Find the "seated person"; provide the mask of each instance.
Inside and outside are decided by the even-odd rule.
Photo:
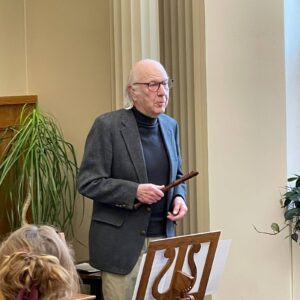
[[[52,300],[56,299],[65,300],[70,300],[79,290],[79,278],[75,267],[70,249],[54,228],[47,226],[26,225],[11,233],[6,240],[1,243],[0,248],[0,288],[3,299],[8,300]]]

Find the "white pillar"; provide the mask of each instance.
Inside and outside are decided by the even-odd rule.
[[[112,103],[112,108],[115,109],[123,107],[124,87],[127,81],[127,77],[131,68],[132,64],[141,59],[148,58],[159,60],[158,4],[156,0],[114,0],[110,2],[111,22],[111,52],[112,78],[112,92],[113,96]]]

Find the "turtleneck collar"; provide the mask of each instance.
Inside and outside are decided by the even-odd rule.
[[[155,126],[158,122],[158,118],[153,118],[145,115],[139,111],[134,107],[133,106],[132,110],[134,114],[138,124],[144,126],[150,127]]]

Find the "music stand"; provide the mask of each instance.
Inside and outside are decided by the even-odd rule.
[[[207,233],[195,234],[172,238],[152,241],[149,244],[142,273],[134,300],[154,299],[159,300],[184,300],[189,299],[202,300],[204,299],[207,286],[221,231]],[[204,269],[198,270],[199,261],[195,262],[195,258],[202,248],[205,249],[206,254],[196,258],[196,260],[201,260],[200,264]],[[159,291],[160,282],[166,281],[166,277],[169,282],[165,287],[167,290]],[[151,288],[152,297],[146,295]],[[164,257],[163,262],[156,257]],[[199,286],[195,288],[196,280],[198,281]],[[160,270],[155,270],[158,266]],[[199,273],[202,271],[201,276]]]

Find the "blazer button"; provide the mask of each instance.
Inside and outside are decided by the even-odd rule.
[[[147,206],[146,209],[147,212],[151,212],[151,207],[149,206]]]
[[[143,236],[147,235],[146,234],[146,231],[144,230],[143,230],[139,233]]]

